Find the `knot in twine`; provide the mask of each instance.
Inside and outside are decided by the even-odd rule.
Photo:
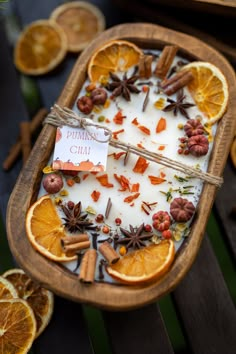
[[[56,104],[52,107],[51,111],[45,119],[43,124],[47,123],[56,126],[61,126],[65,125],[85,129],[90,136],[95,140],[102,143],[107,142],[112,146],[122,150],[127,152],[125,153],[132,153],[145,158],[150,161],[157,163],[188,175],[192,177],[198,178],[204,181],[219,187],[223,184],[223,178],[214,175],[203,171],[197,168],[189,166],[178,161],[169,158],[157,153],[144,149],[142,149],[130,144],[127,144],[123,142],[112,138],[112,131],[108,128],[102,125],[92,122],[91,119],[78,116],[75,112],[70,109],[66,107],[62,108]],[[105,140],[99,140],[94,137],[89,131],[88,127],[94,127],[104,130]]]
[[[49,124],[59,127],[66,125],[72,127],[85,129],[89,136],[93,138],[96,141],[102,143],[106,143],[110,141],[112,137],[112,131],[108,128],[102,125],[94,123],[91,119],[84,117],[82,117],[77,114],[72,110],[66,107],[62,108],[59,105],[55,104],[51,109],[51,111],[47,116],[44,121],[44,124],[48,123]],[[98,129],[102,129],[104,132],[105,139],[101,140],[97,138],[90,132],[89,127],[94,127]]]

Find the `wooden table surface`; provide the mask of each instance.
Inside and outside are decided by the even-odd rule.
[[[235,277],[236,243],[235,239],[236,223],[230,212],[236,203],[235,192],[235,171],[229,159],[225,169],[223,186],[219,190],[200,251],[192,267],[184,279],[170,295],[161,301],[136,310],[125,312],[117,312],[103,311],[64,299],[56,296],[54,313],[51,322],[43,333],[34,343],[32,352],[48,354],[80,353],[149,354],[189,353],[200,354],[234,354],[236,350],[236,313],[235,304],[236,300]],[[19,122],[33,118],[23,100],[21,88],[22,78],[15,69],[12,60],[12,47],[11,38],[7,38],[5,28],[5,16],[0,23],[0,106],[1,110],[0,155],[1,166],[12,144],[17,140],[19,132]],[[50,108],[57,98],[76,59],[75,56],[68,56],[65,62],[58,72],[39,78],[34,81],[41,98],[41,105]],[[18,19],[21,27],[39,18],[47,18],[53,8],[64,1],[56,0],[43,0],[36,2],[29,0],[11,1],[11,8]],[[123,22],[141,20],[147,21],[146,12],[125,11],[117,2],[97,0],[92,2],[101,8],[107,19],[107,27]],[[5,222],[7,202],[22,165],[20,158],[8,173],[0,169],[0,206],[3,223]],[[231,53],[226,47],[221,47],[232,65],[236,64],[234,56],[235,50],[230,42]],[[1,251],[7,252],[5,231],[1,228]],[[144,6],[146,11],[152,11],[152,16],[159,13],[157,7]],[[0,270],[4,271],[8,263],[2,261],[0,252]],[[175,13],[169,12],[178,24],[184,25],[183,19],[175,18]],[[216,50],[222,42],[217,37]],[[202,33],[200,23],[197,32]],[[204,28],[203,32],[212,37]],[[171,325],[175,321],[175,328]],[[165,302],[170,304],[164,306]]]

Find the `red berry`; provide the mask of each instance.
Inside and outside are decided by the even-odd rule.
[[[73,201],[68,201],[67,203],[67,207],[71,210],[74,208],[75,204]]]
[[[168,230],[164,230],[162,233],[163,238],[168,239],[170,239],[172,236],[172,232],[169,228]]]
[[[147,232],[151,232],[152,230],[152,226],[150,224],[146,224],[144,227],[144,231]]]
[[[102,214],[98,214],[95,219],[95,221],[99,223],[103,222],[104,218],[104,217]]]
[[[123,221],[119,218],[117,218],[116,217],[115,222],[118,227],[122,222]]]

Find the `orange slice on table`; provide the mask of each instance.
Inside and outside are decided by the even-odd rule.
[[[53,313],[54,303],[54,296],[52,292],[40,286],[31,279],[28,276],[22,269],[16,269],[11,269],[2,274],[6,281],[10,282],[15,288],[17,293],[17,297],[27,301],[33,311],[36,321],[36,333],[35,337],[37,337],[41,334],[48,324],[51,318]]]
[[[66,55],[67,51],[67,38],[62,28],[53,21],[47,20],[38,20],[25,27],[25,28],[21,33],[14,49],[14,62],[18,70],[25,74],[34,75],[46,74],[60,64]]]
[[[77,259],[77,255],[71,256],[67,256],[63,251],[61,244],[61,240],[65,235],[64,227],[53,202],[49,195],[45,195],[37,200],[29,209],[26,216],[26,233],[31,243],[35,250],[36,250],[46,257],[54,261],[64,262],[71,261]]]
[[[15,288],[12,284],[12,283],[8,281],[8,280],[1,276],[0,277],[0,299],[8,299],[17,298],[18,296],[18,294]]]
[[[128,253],[116,263],[108,266],[107,269],[108,274],[114,278],[122,282],[122,283],[138,285],[153,281],[164,275],[169,269],[174,259],[175,255],[175,248],[173,240],[165,240],[160,243],[151,245]]]
[[[77,52],[81,51],[94,39],[96,35],[102,32],[105,28],[105,18],[103,14],[98,7],[87,2],[79,1],[71,2],[58,6],[52,13],[50,17],[52,19],[63,29],[67,37],[68,43],[68,50],[72,52]]]
[[[224,75],[219,68],[212,64],[208,62],[203,62],[197,61],[188,64],[183,67],[184,70],[190,70],[192,73],[194,78],[187,86],[189,90],[191,95],[200,111],[202,111],[208,120],[208,123],[212,125],[220,119],[221,119],[226,110],[228,102],[229,94],[227,81]]]
[[[36,329],[36,323],[35,318],[33,312],[31,308],[26,301],[18,298],[16,299],[0,300],[0,330],[1,334],[0,339],[0,354],[24,354],[28,353],[33,343],[35,337]]]
[[[88,73],[89,79],[93,82],[106,80],[109,76],[109,72],[126,71],[131,67],[138,64],[141,56],[143,53],[141,49],[131,42],[123,40],[112,40],[97,49],[90,59],[88,66]]]

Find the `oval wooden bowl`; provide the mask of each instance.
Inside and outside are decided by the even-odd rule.
[[[198,252],[204,233],[206,225],[215,197],[217,190],[215,186],[205,183],[200,199],[190,235],[183,244],[177,254],[173,265],[170,270],[165,276],[154,283],[142,287],[124,286],[97,282],[88,286],[80,283],[77,276],[71,273],[64,267],[45,258],[33,249],[26,236],[24,222],[26,213],[30,205],[36,200],[42,176],[42,169],[47,163],[53,149],[55,134],[55,128],[49,125],[45,125],[33,149],[27,164],[22,170],[9,200],[7,214],[7,232],[10,249],[19,266],[23,268],[28,275],[45,287],[51,290],[60,296],[76,301],[90,304],[102,308],[112,310],[124,310],[136,308],[155,301],[175,288],[190,268]],[[81,87],[86,79],[87,64],[91,54],[94,50],[110,39],[129,39],[141,47],[161,49],[166,43],[179,45],[179,54],[194,60],[208,61],[219,67],[227,78],[229,86],[229,102],[227,111],[219,124],[209,165],[208,172],[218,176],[222,176],[235,130],[236,88],[235,75],[232,68],[224,57],[211,47],[196,38],[156,25],[145,23],[132,23],[119,25],[105,31],[88,46],[78,59],[57,102],[62,106],[72,107]]]

